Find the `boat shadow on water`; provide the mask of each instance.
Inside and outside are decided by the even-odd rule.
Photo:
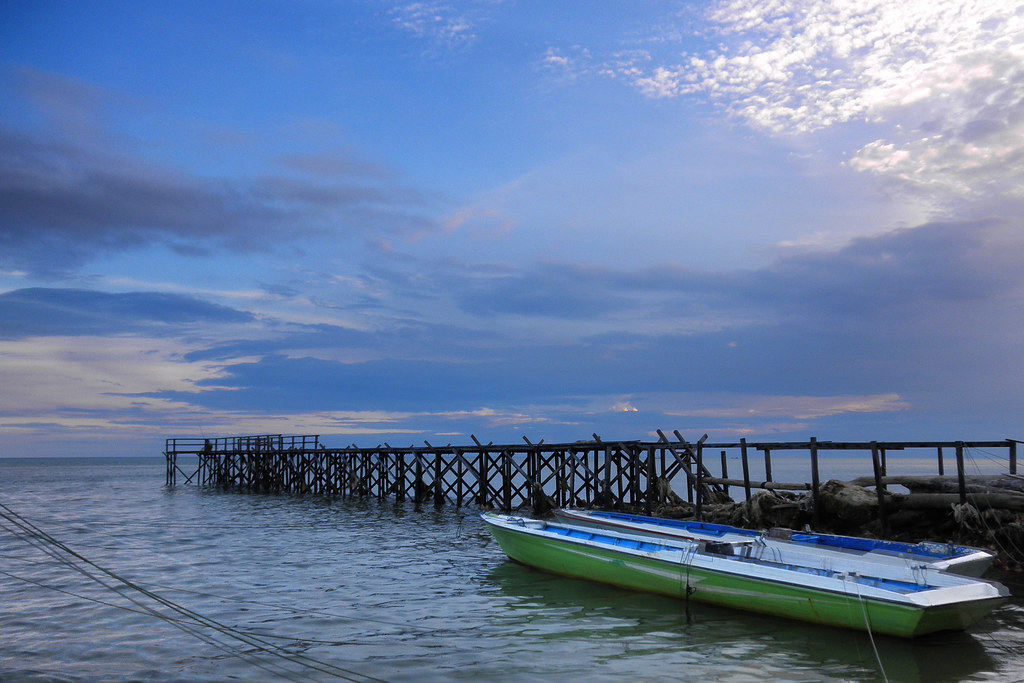
[[[553,575],[509,560],[488,571],[484,577],[507,601],[508,613],[524,636],[547,640],[657,640],[663,642],[666,650],[713,650],[723,657],[734,657],[737,663],[764,660],[798,671],[823,673],[831,678],[867,680],[879,674],[878,661],[891,681],[961,681],[969,678],[992,679],[1003,666],[988,652],[986,641],[991,645],[996,635],[981,627],[978,634],[967,632],[938,633],[910,640],[810,624],[729,609],[703,603],[674,600],[599,583]]]

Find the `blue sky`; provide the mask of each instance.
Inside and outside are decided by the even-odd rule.
[[[1005,0],[970,1],[478,2],[11,2],[0,4],[0,429],[0,456],[157,453],[165,436],[316,432],[330,445],[521,440],[647,439],[658,429],[725,439],[965,439],[1022,437],[1024,357],[1024,10]]]

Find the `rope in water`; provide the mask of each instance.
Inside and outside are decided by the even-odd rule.
[[[142,612],[149,614],[222,651],[237,657],[267,672],[292,680],[300,681],[307,679],[284,668],[280,662],[266,662],[211,635],[210,631],[243,644],[253,650],[311,671],[346,680],[381,680],[351,671],[305,655],[293,653],[263,637],[254,635],[204,616],[142,587],[95,563],[48,534],[7,506],[0,502],[0,518],[8,523],[0,526],[68,568],[79,573],[132,603]],[[178,615],[171,618],[137,596],[150,600]]]
[[[860,592],[858,581],[853,581],[857,594],[864,620],[865,625],[881,675],[885,683],[888,683],[888,679],[884,669],[873,635],[863,598]]]

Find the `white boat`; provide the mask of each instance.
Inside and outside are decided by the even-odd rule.
[[[932,569],[948,571],[968,576],[980,577],[994,561],[994,554],[985,550],[959,545],[927,542],[914,544],[892,541],[779,529],[772,529],[766,532],[702,522],[651,517],[608,511],[565,509],[554,510],[555,517],[561,522],[647,536],[664,540],[692,540],[738,542],[757,540],[769,548],[784,548],[790,557],[795,557],[801,552],[822,558],[823,562],[839,562],[847,566],[854,566],[857,558],[872,564],[877,563],[910,567],[925,565]]]

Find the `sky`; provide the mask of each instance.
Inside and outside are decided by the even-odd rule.
[[[717,2],[204,0],[62,2],[6,0],[0,10],[0,456],[160,454],[165,437],[318,433],[329,447],[496,442],[654,439],[657,429],[716,440],[932,440],[1024,438],[1024,7],[1009,0],[726,0]]]

